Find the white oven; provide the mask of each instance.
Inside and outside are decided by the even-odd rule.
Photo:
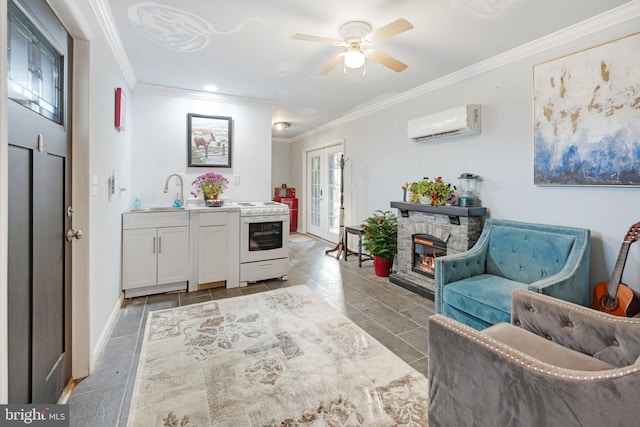
[[[240,278],[241,286],[249,282],[253,282],[267,279],[285,277],[289,272],[289,209],[287,205],[275,202],[253,202],[249,203],[240,203]]]

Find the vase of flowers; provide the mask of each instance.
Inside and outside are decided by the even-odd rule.
[[[411,192],[409,201],[412,203],[424,203],[425,200],[429,200],[429,203],[433,206],[443,206],[448,204],[450,205],[454,203],[456,198],[456,187],[444,181],[441,176],[431,180],[425,177],[420,181],[405,184],[402,189],[407,189]]]
[[[224,176],[216,173],[209,172],[199,176],[191,183],[195,188],[195,192],[192,191],[191,194],[197,197],[202,194],[205,200],[205,206],[222,206],[222,201],[218,197],[226,190],[229,182]]]
[[[373,215],[363,221],[364,239],[363,246],[368,253],[373,256],[375,274],[382,277],[388,277],[391,271],[393,260],[397,252],[397,217],[389,211],[376,210]]]

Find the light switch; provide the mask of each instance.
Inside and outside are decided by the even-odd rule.
[[[93,175],[92,180],[92,188],[91,193],[92,191],[92,196],[97,196],[98,192],[98,177],[97,175]]]
[[[240,176],[238,175],[234,175],[233,178],[233,184],[236,185],[240,185]]]

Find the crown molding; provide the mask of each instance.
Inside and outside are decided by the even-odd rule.
[[[609,28],[640,16],[640,0],[632,0],[632,1],[591,18],[540,38],[495,56],[419,86],[352,112],[332,121],[294,137],[292,141],[299,141],[325,130],[337,127],[423,95],[427,94],[495,69],[543,52],[605,29]]]
[[[273,142],[286,143],[290,144],[293,143],[293,139],[291,138],[276,137],[272,137],[271,141]]]
[[[133,90],[137,85],[137,79],[129,60],[126,54],[121,40],[116,28],[111,10],[105,0],[89,0],[90,5],[93,10],[96,17],[117,62],[130,90]]]

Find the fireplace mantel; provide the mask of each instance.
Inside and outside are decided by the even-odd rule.
[[[433,206],[426,204],[401,202],[397,201],[391,201],[391,207],[398,209],[402,217],[409,217],[408,211],[412,211],[436,214],[446,215],[449,217],[451,224],[460,224],[459,217],[482,217],[486,216],[486,207],[470,207],[448,206]]]

